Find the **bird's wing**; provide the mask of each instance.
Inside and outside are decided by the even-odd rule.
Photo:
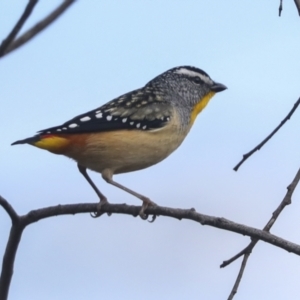
[[[60,126],[53,127],[39,131],[38,134],[65,133],[86,133],[125,129],[146,130],[151,130],[160,128],[166,125],[172,118],[172,108],[168,102],[162,100],[162,96],[158,93],[154,93],[146,87],[145,88],[133,91],[113,100],[98,108],[76,117],[66,122]]]

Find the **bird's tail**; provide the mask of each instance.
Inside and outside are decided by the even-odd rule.
[[[16,141],[10,145],[25,144],[29,144],[42,149],[47,150],[53,153],[58,154],[63,154],[70,142],[71,141],[67,138],[61,135],[47,134],[40,134],[21,140]]]
[[[24,144],[29,144],[33,145],[39,141],[41,140],[41,136],[39,135],[35,135],[35,136],[21,140],[16,141],[11,144],[11,145]]]

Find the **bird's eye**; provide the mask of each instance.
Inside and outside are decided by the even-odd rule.
[[[194,78],[193,76],[193,81],[198,84],[202,83],[202,79],[201,81],[200,77],[196,76]]]

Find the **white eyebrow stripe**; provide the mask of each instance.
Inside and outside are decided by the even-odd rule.
[[[207,76],[203,74],[195,72],[196,71],[189,70],[185,68],[182,68],[177,70],[176,69],[175,73],[180,74],[184,74],[192,77],[196,77],[196,76],[200,78],[201,80],[207,84],[213,84],[213,81]]]

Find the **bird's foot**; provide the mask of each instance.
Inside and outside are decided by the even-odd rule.
[[[103,197],[99,200],[101,201],[97,204],[97,208],[96,212],[92,213],[91,212],[91,217],[96,218],[97,218],[104,214],[105,213],[100,210],[102,210],[102,206],[106,204],[109,204],[109,202],[108,202],[106,197]],[[112,213],[108,213],[108,216],[112,215],[110,214]]]
[[[141,209],[139,213],[139,215],[143,220],[147,220],[149,216],[148,214],[145,214],[145,210],[150,206],[157,206],[157,204],[152,201],[148,198],[147,197],[143,197],[142,202],[143,200],[143,204]],[[150,223],[154,222],[157,216],[155,215],[153,215],[151,221],[149,221]]]

